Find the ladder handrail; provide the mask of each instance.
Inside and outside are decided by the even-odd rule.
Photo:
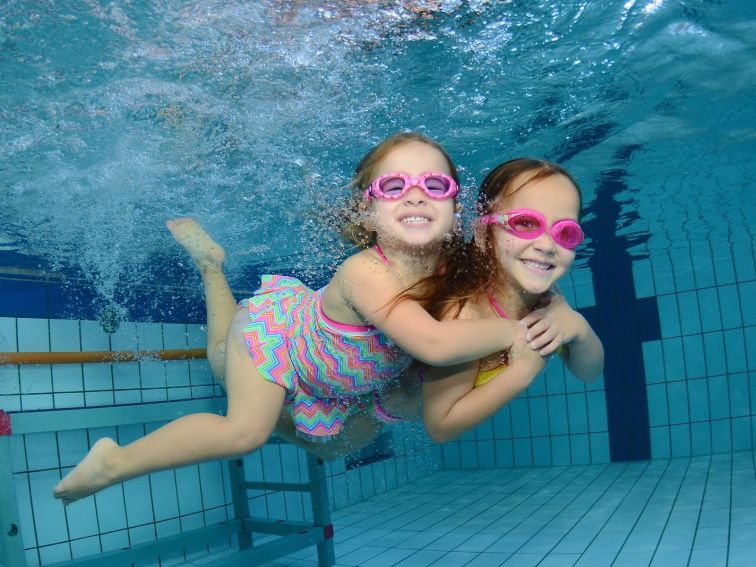
[[[56,352],[0,352],[0,365],[62,364],[106,363],[115,362],[132,362],[146,360],[189,360],[206,358],[206,349],[165,349],[162,350],[122,351]]]

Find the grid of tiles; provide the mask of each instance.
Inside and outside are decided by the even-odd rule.
[[[591,384],[586,384],[571,376],[556,356],[527,390],[477,427],[465,433],[458,440],[442,445],[443,464],[445,469],[481,469],[542,466],[558,466],[574,464],[605,463],[609,461],[609,443],[606,400],[603,377]],[[575,270],[560,284],[567,300],[574,306],[587,307],[595,303],[589,270]]]
[[[167,362],[146,360],[132,363],[68,365],[0,366],[0,407],[7,411],[95,406],[185,399],[222,395],[221,388],[215,386],[206,361],[179,361]],[[204,348],[207,338],[199,325],[135,323],[122,323],[114,334],[106,334],[98,322],[88,321],[0,318],[0,350],[13,352],[78,351],[102,351]]]
[[[325,463],[331,510],[337,510],[361,502],[376,495],[395,489],[431,473],[442,470],[441,448],[429,440],[421,424],[415,423],[396,423],[391,428],[392,441],[394,457],[348,469],[345,465],[345,458]]]
[[[14,482],[20,509],[22,531],[30,565],[40,565],[120,548],[225,520],[232,515],[227,465],[217,462],[181,468],[134,479],[64,508],[52,495],[52,486],[84,456],[93,442],[106,434],[125,444],[161,425],[153,424],[18,436],[12,437]],[[143,361],[135,363],[74,365],[0,366],[0,407],[7,411],[95,406],[206,397],[220,394],[205,361]],[[123,324],[112,336],[103,332],[98,323],[88,321],[0,318],[0,351],[97,351],[204,347],[204,331],[197,325],[159,324]],[[348,470],[343,459],[329,463],[327,470],[331,508],[340,509],[422,477],[440,468],[440,454],[417,425],[403,424],[392,430],[394,457]],[[304,452],[290,445],[268,445],[245,458],[246,470],[252,479],[279,482],[300,482],[307,476]],[[249,490],[252,515],[299,520],[309,519],[309,495]],[[176,564],[229,546],[227,539],[208,548],[188,549],[181,556],[161,558],[161,566]]]
[[[652,458],[658,458],[729,452],[753,448],[756,437],[756,295],[756,273],[752,242],[735,240],[730,248],[708,249],[705,239],[697,247],[674,254],[658,252],[648,260],[636,262],[634,273],[638,296],[657,295],[662,339],[644,343],[643,350],[648,399]]]
[[[592,465],[487,471],[443,471],[335,514],[336,567],[492,567],[496,566],[583,567],[750,567],[756,543],[756,473],[753,450],[736,453],[685,458]],[[317,565],[312,551],[304,550],[264,567],[313,567]]]

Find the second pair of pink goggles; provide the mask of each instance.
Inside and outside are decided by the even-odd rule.
[[[420,187],[429,198],[437,200],[448,199],[457,195],[459,188],[457,182],[446,173],[426,173],[417,177],[413,177],[400,173],[390,173],[380,176],[371,182],[365,192],[365,200],[371,197],[383,200],[394,200],[400,198],[413,187]]]
[[[512,232],[515,236],[525,239],[535,239],[548,230],[553,240],[557,245],[570,250],[576,248],[584,239],[584,234],[580,226],[576,221],[569,219],[558,220],[549,227],[547,222],[543,215],[533,209],[515,209],[502,214],[493,214],[480,217],[479,222],[486,224],[497,224]]]

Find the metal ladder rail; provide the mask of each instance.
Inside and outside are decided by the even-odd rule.
[[[52,564],[62,567],[94,567],[106,560],[111,567],[116,567],[152,557],[157,553],[178,549],[196,540],[198,532],[214,537],[236,533],[240,544],[240,565],[252,558],[259,560],[271,560],[312,544],[317,544],[320,567],[329,567],[334,564],[333,528],[330,522],[330,513],[323,461],[314,456],[307,454],[310,482],[299,485],[288,483],[262,483],[247,481],[244,474],[243,459],[233,459],[229,463],[235,520],[191,531],[113,552]],[[222,414],[225,409],[225,398],[206,398],[200,399],[97,407],[26,411],[6,413],[0,409],[0,557],[6,567],[27,567],[13,478],[10,443],[11,435],[166,421],[191,413],[205,412]],[[310,491],[313,511],[313,524],[250,518],[246,493],[247,488]],[[252,544],[251,531],[282,535],[281,541],[270,542],[256,548]],[[221,565],[232,565],[227,557]],[[273,438],[272,443],[283,443],[279,438]]]

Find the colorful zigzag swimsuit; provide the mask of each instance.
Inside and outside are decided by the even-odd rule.
[[[373,326],[346,325],[328,319],[322,309],[322,296],[325,288],[314,291],[295,278],[276,275],[266,275],[254,296],[241,302],[240,307],[248,309],[250,320],[243,330],[249,351],[257,368],[264,378],[286,388],[286,405],[294,420],[298,435],[310,440],[327,441],[339,432],[348,416],[358,411],[370,411],[382,421],[396,421],[381,409],[378,396],[379,392],[408,368],[411,358],[392,344],[386,336]]]

